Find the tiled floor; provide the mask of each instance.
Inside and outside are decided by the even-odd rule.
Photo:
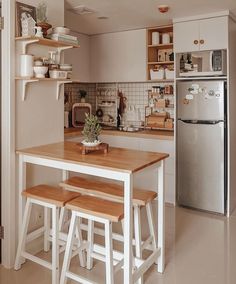
[[[156,267],[154,265],[145,275],[145,283],[154,284],[236,284],[236,213],[230,218],[221,217],[189,210],[182,208],[173,208],[167,207],[166,212],[166,267],[165,272],[162,276],[155,271]],[[0,266],[0,284],[51,284],[51,276],[50,271],[28,261],[20,271],[7,270]],[[90,273],[84,269],[78,269],[76,265],[76,260],[74,260],[72,265],[74,270],[79,270],[81,274],[86,274],[93,280],[100,283],[104,283],[104,268],[103,264],[97,262],[95,267]],[[120,272],[116,277],[116,283],[122,283],[122,276]]]

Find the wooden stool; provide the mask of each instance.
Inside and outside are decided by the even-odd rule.
[[[64,207],[66,203],[81,195],[75,192],[64,190],[60,188],[57,188],[46,185],[39,185],[34,187],[27,189],[21,193],[27,198],[26,203],[23,219],[22,228],[19,238],[17,253],[14,267],[16,271],[21,268],[21,258],[25,258],[37,263],[43,266],[52,270],[52,284],[59,284],[59,208]],[[52,209],[52,261],[51,263],[44,260],[29,253],[25,249],[26,245],[27,231],[29,223],[32,206],[34,203],[48,209]],[[45,228],[47,232],[46,238],[49,234],[48,223]]]
[[[151,245],[152,251],[154,251],[157,247],[157,240],[155,228],[153,218],[152,206],[151,202],[157,197],[157,193],[152,191],[143,190],[134,188],[133,191],[134,220],[134,224],[135,242],[134,240],[136,257],[142,259],[142,251],[146,248]],[[65,181],[60,183],[60,186],[66,189],[76,191],[82,194],[92,195],[101,198],[123,203],[124,197],[124,192],[122,184],[116,184],[102,180],[88,179],[76,176],[72,177]],[[149,238],[142,243],[141,230],[141,220],[140,213],[142,207],[145,207],[147,215],[150,234]],[[142,277],[138,282],[139,284],[142,283]]]
[[[113,261],[112,229],[112,223],[121,221],[124,215],[123,208],[122,204],[89,196],[81,196],[75,199],[74,199],[66,204],[66,208],[72,210],[72,214],[68,237],[62,269],[61,275],[60,284],[64,284],[67,282],[67,278],[69,278],[80,283],[95,283],[89,281],[83,277],[69,271],[70,264],[72,252],[72,245],[74,241],[76,218],[84,218],[88,220],[89,228],[88,232],[88,236],[89,248],[87,254],[87,268],[90,269],[92,268],[93,257],[96,255],[93,252],[93,226],[94,222],[98,222],[105,225],[105,251],[106,273],[106,284],[114,284]]]

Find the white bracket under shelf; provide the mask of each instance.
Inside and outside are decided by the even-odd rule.
[[[29,83],[37,82],[40,80],[34,79],[24,79],[26,80],[22,80],[22,101],[25,101],[26,97],[26,88]]]
[[[60,98],[60,89],[61,85],[68,83],[72,83],[72,81],[67,81],[69,80],[65,81],[57,81],[57,91],[56,89],[57,93],[57,97],[56,97],[58,101]]]
[[[61,52],[62,52],[68,49],[72,49],[74,47],[72,46],[66,46],[62,47],[58,47],[57,50],[59,58],[59,62],[61,62]]]
[[[26,54],[26,52],[28,45],[38,42],[39,42],[39,39],[30,39],[32,40],[27,39],[23,41],[22,40],[23,48],[23,54]]]

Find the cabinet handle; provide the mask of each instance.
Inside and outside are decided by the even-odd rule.
[[[194,44],[197,45],[198,44],[198,40],[194,40]]]
[[[200,41],[200,44],[204,44],[204,40],[202,38]]]

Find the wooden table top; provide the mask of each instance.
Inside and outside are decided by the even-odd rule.
[[[170,155],[165,153],[150,152],[134,150],[119,148],[114,148],[110,147],[107,155],[99,151],[90,153],[86,155],[82,155],[78,147],[77,142],[71,142],[62,142],[40,146],[16,151],[17,154],[22,154],[54,160],[59,161],[68,162],[81,165],[91,166],[95,168],[100,168],[124,172],[133,173],[143,169],[158,162],[167,158]]]

